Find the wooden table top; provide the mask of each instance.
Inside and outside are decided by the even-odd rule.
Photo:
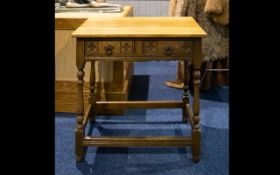
[[[83,38],[87,37],[104,38],[109,37],[113,38],[122,37],[159,37],[173,38],[188,37],[192,37],[197,38],[206,37],[206,33],[192,17],[101,17],[99,18],[90,18],[86,20],[83,24],[72,33],[72,37],[76,37]]]

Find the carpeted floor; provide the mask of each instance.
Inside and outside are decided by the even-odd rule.
[[[190,156],[192,156],[190,147],[182,148],[113,148],[89,147],[86,154],[85,161],[79,164],[75,164],[74,145],[75,115],[70,113],[56,113],[55,124],[55,169],[56,175],[143,175],[225,175],[229,174],[229,128],[228,87],[216,87],[201,94],[201,118],[200,123],[202,135],[201,159],[199,163],[193,163]],[[164,135],[173,136],[190,135],[190,128],[189,124],[181,124],[181,109],[165,109],[147,110],[140,110],[127,110],[126,116],[98,116],[95,126],[86,128],[87,133],[92,135],[101,136],[159,136]],[[182,90],[171,89],[163,85],[165,80],[173,80],[175,77],[176,62],[152,62],[144,63],[135,63],[135,75],[133,79],[132,90],[129,98],[132,100],[180,100],[182,96]]]

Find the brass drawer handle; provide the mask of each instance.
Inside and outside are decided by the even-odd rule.
[[[173,48],[170,46],[166,46],[165,45],[164,50],[165,55],[169,56],[173,54]]]
[[[107,46],[104,47],[104,48],[106,52],[107,55],[112,55],[112,54],[114,47],[115,46],[109,45]]]

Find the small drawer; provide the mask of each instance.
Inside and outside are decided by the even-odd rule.
[[[142,48],[141,54],[147,56],[188,56],[192,54],[192,41],[142,41],[141,49]]]
[[[190,41],[159,41],[158,44],[158,55],[163,56],[184,56],[191,55],[192,51],[192,42]]]

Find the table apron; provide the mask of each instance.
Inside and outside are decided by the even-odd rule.
[[[90,56],[86,56],[84,57],[85,61],[118,61],[135,62],[139,62],[156,61],[173,61],[182,60],[191,61],[192,59],[192,57],[166,57],[148,56],[150,57],[144,56],[129,56],[111,57],[106,57],[104,56],[100,57]]]

